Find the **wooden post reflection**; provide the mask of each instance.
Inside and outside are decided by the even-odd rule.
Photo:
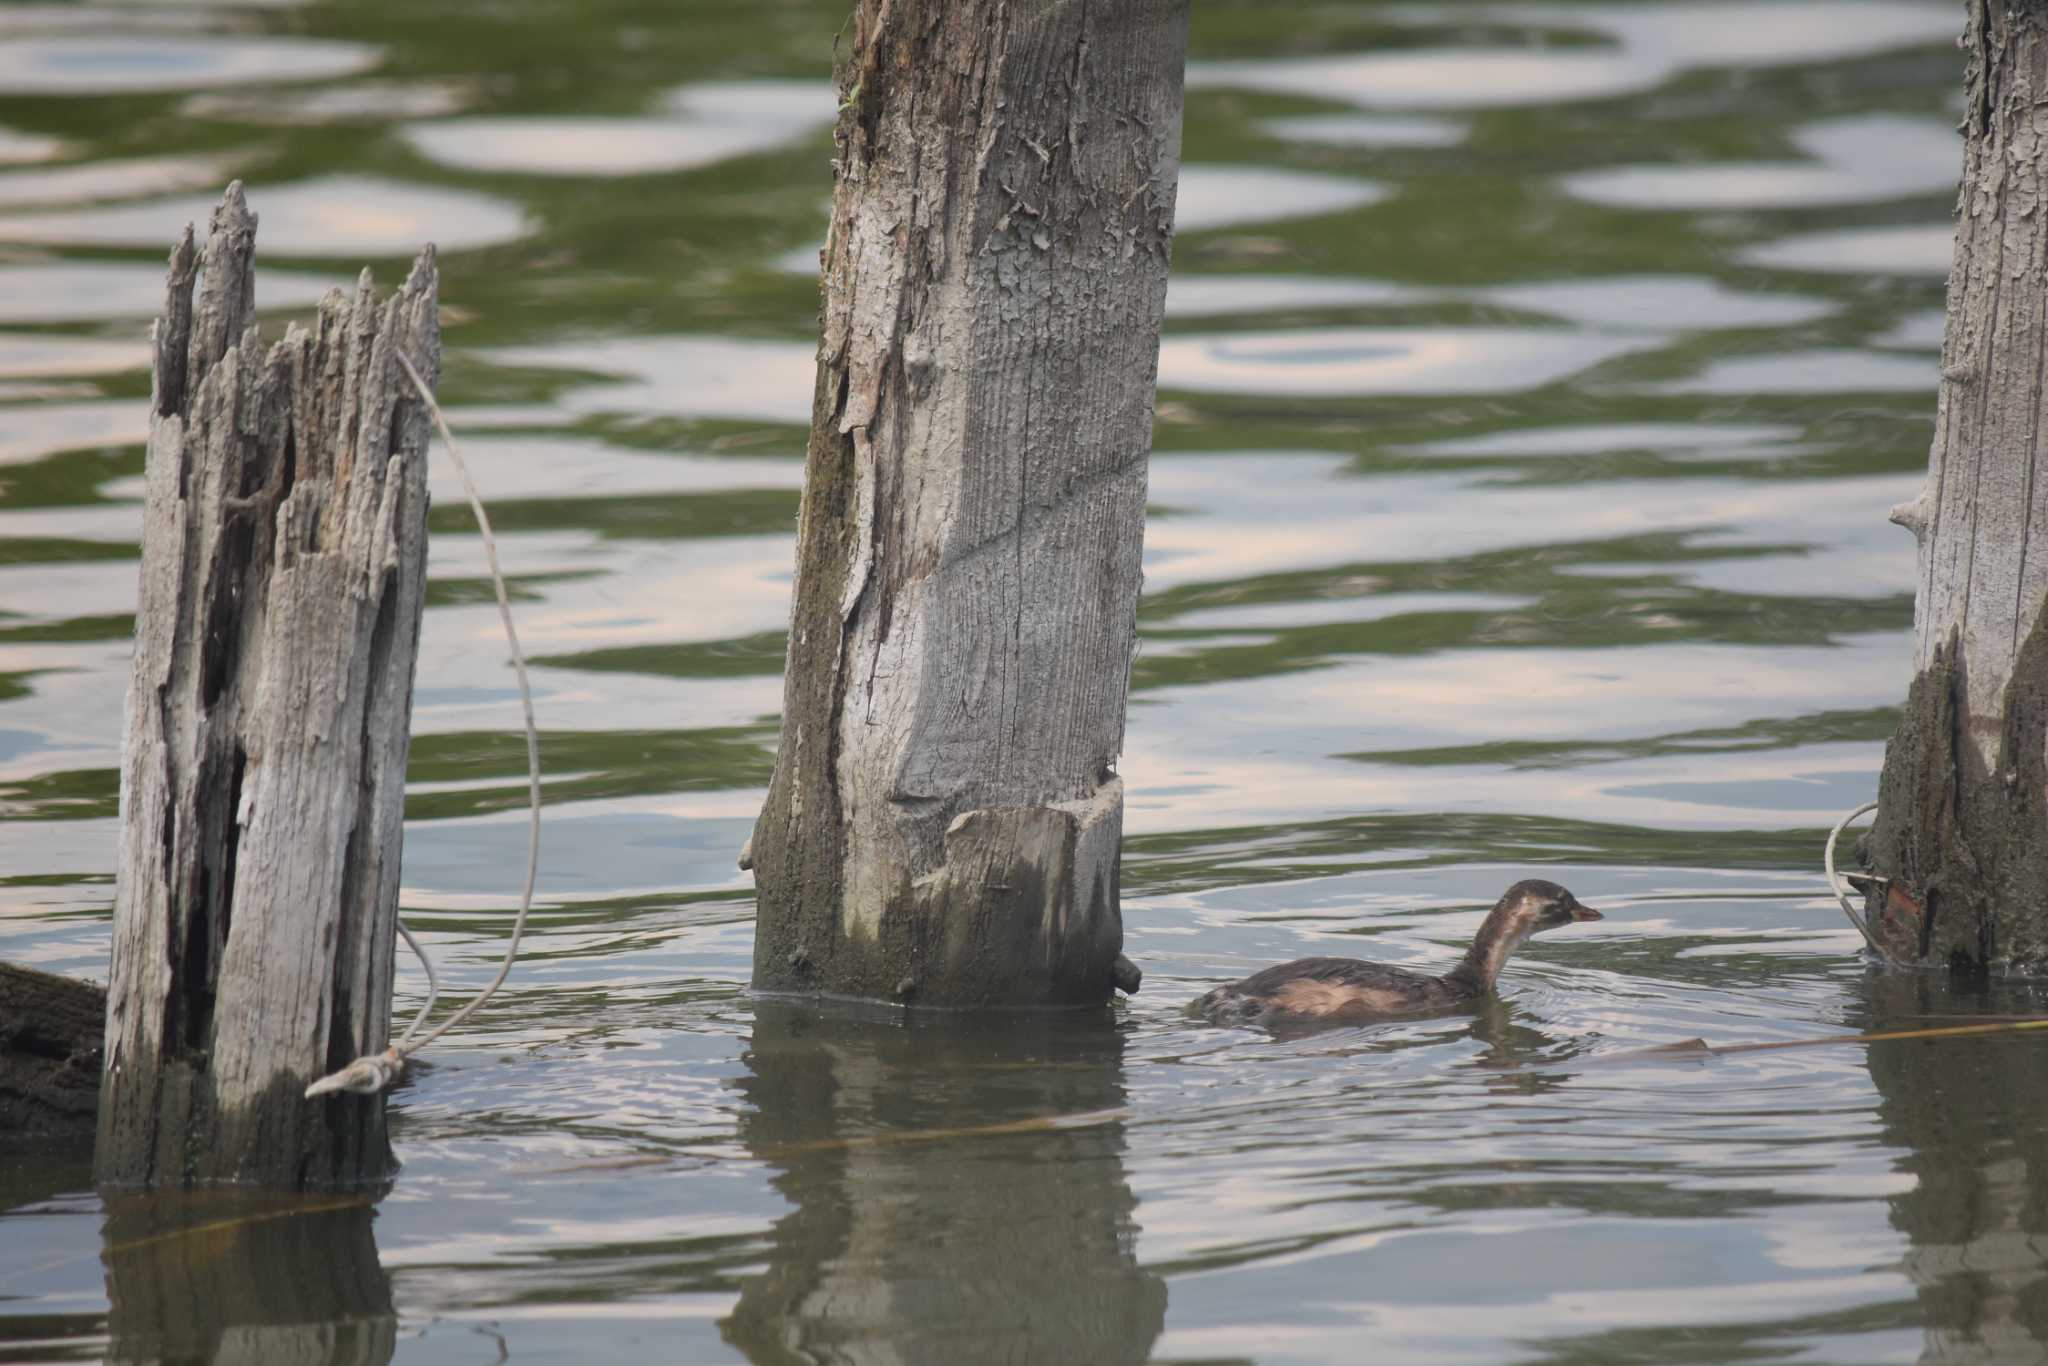
[[[1052,1116],[1113,1110],[1124,1104],[1120,1037],[1100,1015],[1006,1016],[985,1024],[954,1018],[923,1019],[764,1000],[757,1011],[743,1090],[754,1107],[740,1129],[749,1151],[774,1165],[773,1185],[795,1206],[777,1225],[768,1269],[746,1282],[723,1334],[755,1363],[890,1363],[895,1366],[984,1360],[997,1343],[1007,1361],[1144,1362],[1163,1326],[1166,1285],[1135,1260],[1134,1198],[1122,1167],[1122,1124],[1113,1118],[1059,1129],[999,1129]]]
[[[368,1200],[252,1200],[246,1197],[197,1194],[188,1196],[125,1197],[112,1201],[103,1233],[111,1343],[107,1359],[121,1363],[204,1362],[257,1366],[384,1366],[396,1351],[396,1319],[390,1283],[379,1262]]]
[[[1917,1288],[1926,1336],[1923,1363],[2048,1362],[2048,1125],[2043,1125],[2043,1097],[2048,1095],[2048,1053],[2036,1035],[2006,1038],[1896,1041],[1869,1047],[1868,1066],[1881,1098],[1879,1113],[1886,1139],[1910,1150],[1903,1164],[1917,1179],[1915,1189],[1891,1199],[1891,1222],[1912,1240],[1902,1267]],[[1927,1017],[1979,1012],[1999,1014],[2039,1010],[2039,999],[2011,988],[1967,995],[1942,974],[1873,973],[1866,982],[1867,1030],[1943,1023]]]

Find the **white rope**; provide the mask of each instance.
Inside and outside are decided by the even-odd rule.
[[[401,920],[397,929],[425,966],[429,983],[428,1001],[401,1039],[380,1054],[363,1057],[306,1087],[306,1098],[338,1091],[369,1094],[384,1090],[402,1074],[407,1059],[436,1041],[475,1012],[506,980],[517,955],[531,905],[536,880],[540,829],[540,776],[537,732],[525,662],[518,641],[488,515],[435,398],[411,360],[402,352],[393,352],[431,416],[459,476],[479,528],[516,677],[526,733],[530,819],[528,855],[520,904],[505,956],[495,977],[479,994],[418,1042],[412,1042],[438,997],[437,980],[426,952]]]
[[[397,1048],[404,1049],[428,1018],[438,998],[438,980],[430,957],[401,917],[397,922],[397,931],[416,956],[425,972],[428,983],[428,993],[427,1000],[397,1044]]]
[[[1844,817],[1830,832],[1824,848],[1824,871],[1830,888],[1847,917],[1873,952],[1885,956],[1872,935],[1865,920],[1853,907],[1849,896],[1853,889],[1836,870],[1834,852],[1839,837],[1850,823],[1867,813],[1875,811],[1879,803],[1872,801],[1861,806]]]

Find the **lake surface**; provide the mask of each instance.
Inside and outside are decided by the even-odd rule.
[[[100,1359],[398,1362],[2014,1363],[2048,1361],[2048,1059],[2038,1035],[1625,1058],[1657,1044],[1793,1041],[2043,1008],[2040,994],[1870,973],[1817,871],[1827,827],[1870,797],[1907,677],[1913,544],[1884,514],[1916,490],[1930,438],[1961,103],[1960,4],[1893,0],[1580,4],[1198,4],[1129,735],[1125,923],[1144,992],[1100,1014],[965,1022],[750,998],[751,884],[735,867],[772,761],[829,174],[829,58],[844,6],[800,0],[539,0],[455,7],[364,2],[0,8],[0,959],[103,978],[109,937],[121,706],[132,634],[149,319],[174,235],[239,175],[261,220],[259,306],[275,328],[368,262],[388,286],[423,239],[442,246],[449,414],[491,500],[536,681],[549,806],[533,938],[506,991],[423,1065],[392,1103],[401,1178],[381,1203],[104,1205],[80,1151],[0,1154],[0,1362]],[[403,903],[458,987],[486,981],[505,942],[523,848],[523,747],[479,542],[437,453],[432,583],[419,670]],[[1535,941],[1477,1011],[1282,1039],[1191,1022],[1185,1003],[1253,967],[1312,952],[1447,967],[1504,885],[1529,874],[1560,879],[1607,918]],[[418,969],[401,959],[397,1010],[423,1001]]]

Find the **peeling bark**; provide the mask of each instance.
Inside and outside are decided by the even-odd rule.
[[[1115,774],[1135,622],[1151,412],[1177,180],[1187,0],[1091,4],[858,0],[851,55],[841,73],[836,199],[824,258],[822,331],[777,768],[750,850],[761,895],[753,981],[763,989],[854,994],[948,1005],[1093,1003],[1108,998],[1121,939],[1116,868],[1123,802]]]
[[[1914,907],[1908,949],[1888,950],[1897,960],[2010,973],[2048,973],[2048,820],[2043,785],[2048,759],[2048,368],[2048,5],[1970,2],[1964,45],[1968,52],[1963,159],[1935,435],[1926,486],[1892,515],[1919,540],[1919,574],[1915,627],[1915,676],[1899,730],[1887,750],[1878,819],[1866,846],[1874,870],[1894,882],[1889,908]]]
[[[252,264],[256,219],[231,185],[199,252],[189,229],[172,256],[166,312],[157,324],[136,647],[126,721],[114,935],[95,1175],[113,1186],[246,1183],[291,1189],[375,1183],[391,1170],[381,1096],[301,1100],[306,1081],[384,1045],[388,1030],[411,683],[424,593],[427,419],[391,355],[403,346],[429,379],[438,374],[437,275],[430,247],[398,294],[378,305],[366,271],[352,300],[331,291],[311,333],[295,325],[266,352],[253,322]]]

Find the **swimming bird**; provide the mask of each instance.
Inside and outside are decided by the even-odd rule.
[[[1541,879],[1526,879],[1511,886],[1494,905],[1461,962],[1442,976],[1428,976],[1380,963],[1350,958],[1310,957],[1271,967],[1205,994],[1190,1008],[1222,1024],[1359,1023],[1453,1006],[1489,994],[1506,959],[1532,934],[1571,923],[1601,920],[1603,914],[1580,903],[1566,887]]]

